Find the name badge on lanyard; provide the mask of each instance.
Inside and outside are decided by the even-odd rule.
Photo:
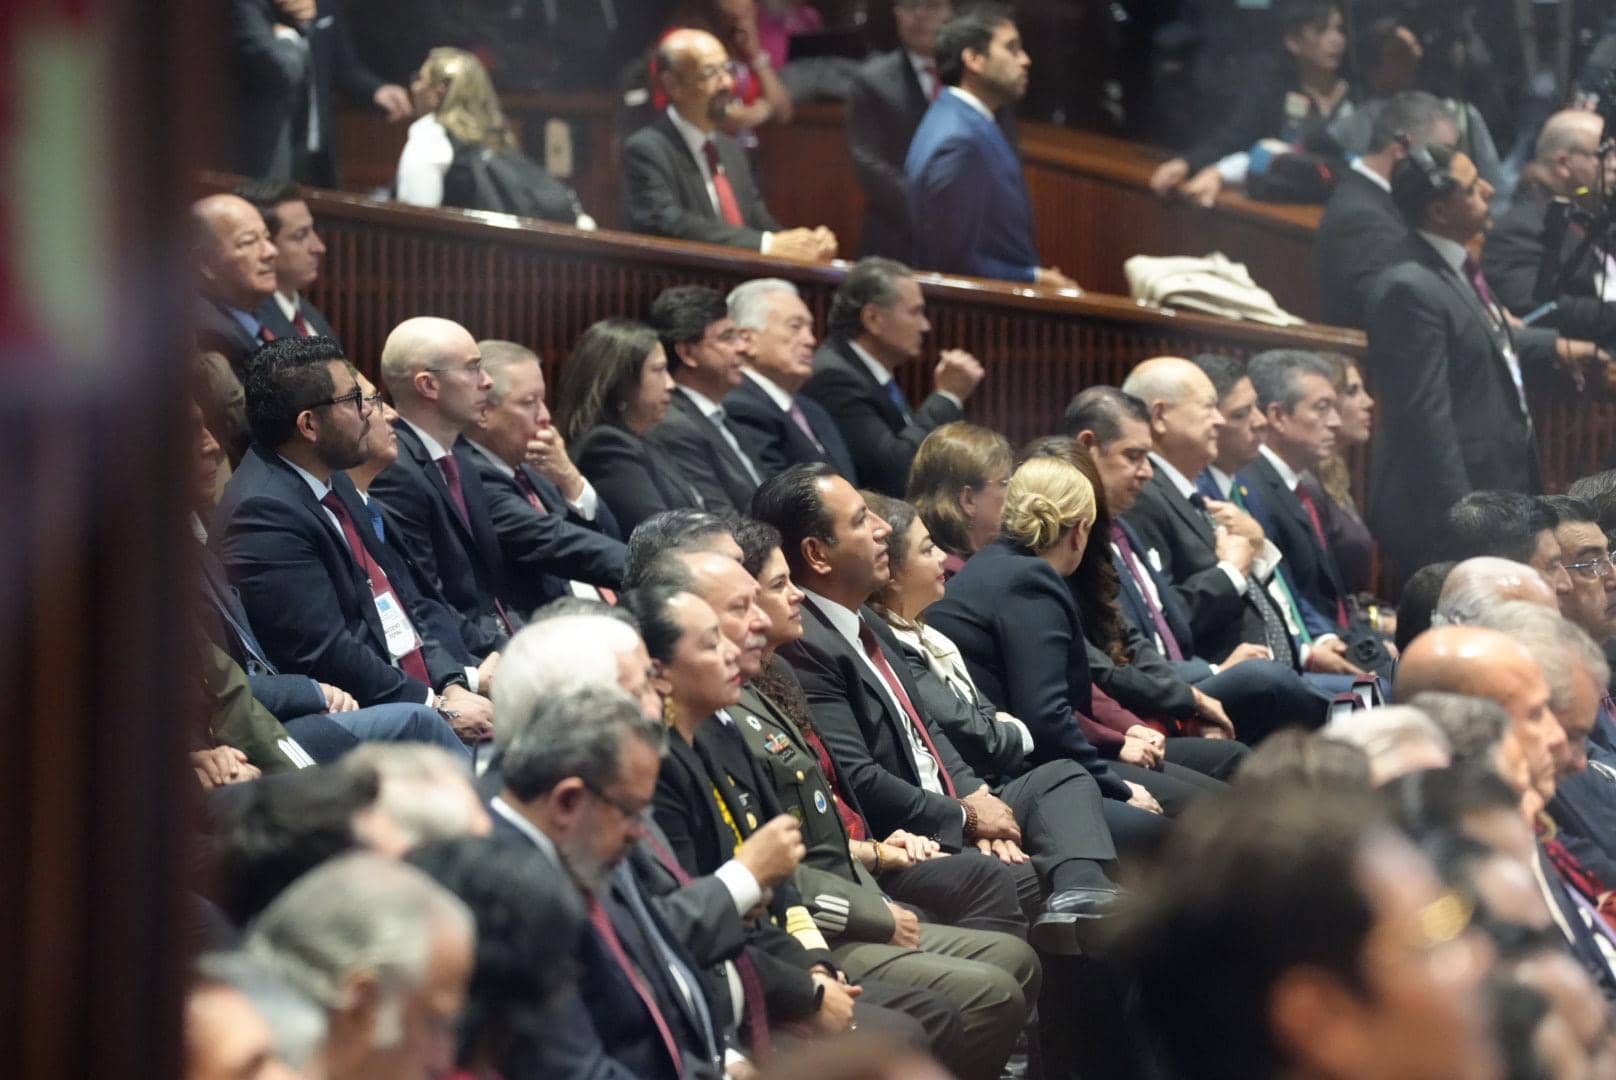
[[[392,660],[396,660],[416,650],[421,642],[407,614],[397,600],[392,591],[388,589],[375,596],[375,605],[383,629],[387,647]]]

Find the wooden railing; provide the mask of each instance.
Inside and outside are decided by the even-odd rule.
[[[372,371],[388,330],[407,316],[430,314],[456,319],[480,337],[510,338],[533,347],[544,357],[551,383],[573,342],[591,322],[613,315],[643,316],[659,291],[675,283],[704,283],[726,289],[748,278],[774,275],[796,283],[822,327],[831,296],[845,274],[845,264],[808,264],[710,245],[683,243],[608,231],[593,233],[496,215],[380,204],[352,194],[316,191],[308,199],[329,250],[323,274],[311,292],[362,367]],[[1140,305],[1126,298],[1095,293],[1073,296],[986,280],[920,275],[934,329],[927,343],[932,358],[904,370],[905,389],[917,398],[926,391],[937,347],[967,348],[989,367],[989,378],[970,402],[969,415],[1019,441],[1055,430],[1068,398],[1087,385],[1119,381],[1131,366],[1149,355],[1296,347],[1360,354],[1364,343],[1359,333],[1321,326],[1287,330]],[[208,186],[227,186],[227,178],[212,177]]]

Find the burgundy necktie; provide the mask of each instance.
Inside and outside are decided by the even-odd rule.
[[[590,920],[652,1018],[673,1063],[676,1074],[682,1078],[684,1074],[683,1053],[669,1025],[654,996],[644,981],[644,977],[625,950],[611,922],[609,914],[596,897],[586,892],[585,897]]]
[[[1484,277],[1481,266],[1473,256],[1466,254],[1463,265],[1464,272],[1487,310],[1490,317],[1496,318],[1498,306],[1493,294]]]
[[[1317,504],[1306,483],[1298,483],[1295,493],[1311,524],[1315,536],[1325,557],[1329,558],[1329,546]],[[1338,626],[1345,628],[1348,622],[1347,612],[1344,600],[1338,596],[1336,600],[1336,621]]]
[[[540,513],[548,513],[549,511],[540,498],[535,487],[522,469],[518,467],[514,473],[517,485],[533,508]]]
[[[1119,522],[1113,521],[1110,526],[1112,542],[1116,544],[1122,556],[1123,564],[1133,578],[1147,605],[1157,636],[1161,639],[1165,653],[1170,660],[1179,661],[1183,660],[1183,653],[1158,603],[1153,597],[1147,582],[1140,577],[1142,569],[1125,531]]]
[[[739,226],[744,224],[744,219],[731,183],[720,161],[716,144],[710,138],[703,143],[703,153],[710,170],[719,206],[720,215],[724,221],[731,225]]]
[[[461,480],[461,476],[458,461],[451,451],[435,460],[444,478],[452,500],[455,506],[462,524],[470,531],[470,520]]]
[[[929,89],[928,100],[935,101],[941,93],[943,88],[940,79],[939,69],[935,61],[928,60],[922,65],[929,78]]]
[[[336,517],[353,556],[368,580],[373,600],[386,592],[392,592],[392,587],[386,573],[370,554],[346,505],[335,491],[328,491],[321,501]],[[431,679],[418,644],[414,649],[398,658],[398,666],[408,675],[431,688]],[[394,601],[401,603],[395,592]]]
[[[884,653],[877,638],[860,616],[859,625],[859,637],[866,653],[882,678],[901,706],[911,725],[936,763],[939,775],[947,795],[951,798],[957,798],[956,789],[930,735]]]
[[[292,323],[300,336],[313,336],[314,333],[310,325],[302,314],[299,309],[295,311]]]

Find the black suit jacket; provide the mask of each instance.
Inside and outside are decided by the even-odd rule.
[[[501,613],[501,596],[506,589],[507,573],[501,546],[490,518],[487,497],[477,473],[477,454],[462,437],[449,449],[457,460],[469,524],[461,519],[440,467],[433,461],[419,435],[401,418],[394,423],[399,449],[397,460],[373,480],[370,494],[388,508],[400,534],[395,538],[438,591],[461,616],[463,637],[472,651],[481,654],[499,647],[520,624],[520,615],[507,611],[504,616],[515,621],[508,631]]]
[[[730,447],[714,424],[704,416],[693,399],[676,388],[664,420],[648,434],[648,441],[663,451],[674,464],[698,489],[708,509],[729,508],[745,513],[756,487],[739,456]],[[751,464],[761,477],[765,474],[755,459]]]
[[[1187,613],[1197,655],[1215,661],[1221,660],[1243,641],[1263,641],[1261,616],[1218,565],[1215,536],[1210,524],[1158,470],[1146,484],[1126,519],[1137,537],[1136,550],[1140,558],[1152,563],[1152,550],[1159,561],[1159,573],[1172,583],[1172,590]]]
[[[288,320],[275,297],[271,296],[261,303],[254,313],[255,317],[278,338],[298,336],[298,332],[293,323]],[[313,335],[325,337],[340,341],[323,313],[305,297],[299,297],[298,311],[307,323]]]
[[[613,590],[619,588],[627,549],[619,538],[616,521],[603,499],[599,499],[594,520],[584,519],[569,507],[559,488],[524,463],[519,466],[548,512],[534,509],[514,477],[508,476],[479,449],[473,446],[471,454],[488,503],[489,516],[509,571],[502,598],[508,607],[524,618],[550,601],[567,594],[570,579]]]
[[[215,512],[209,540],[233,581],[262,646],[280,670],[304,674],[347,690],[363,705],[425,701],[427,688],[392,665],[369,585],[343,535],[336,529],[304,480],[276,455],[254,445],[232,477]],[[371,556],[380,565],[423,641],[423,655],[436,688],[463,674],[468,659],[452,612],[417,590],[410,572],[371,531],[367,511],[345,474],[332,477],[332,487],[342,497]]]
[[[643,520],[664,510],[684,508],[704,509],[705,502],[697,489],[674,463],[655,454],[647,440],[625,428],[609,423],[602,423],[587,431],[573,443],[570,452],[577,466],[611,508],[622,529],[629,534]]]
[[[860,236],[862,255],[881,255],[905,261],[913,259],[913,238],[910,224],[904,165],[910,142],[929,104],[905,50],[900,49],[873,57],[860,68],[849,85],[846,112],[848,142],[857,179],[865,195],[865,214]]]
[[[1338,601],[1344,602],[1348,595],[1334,556],[1322,543],[1297,495],[1287,487],[1277,471],[1265,455],[1260,455],[1238,475],[1240,479],[1259,494],[1255,506],[1266,535],[1282,552],[1292,590],[1300,602],[1304,600],[1333,623]],[[1320,505],[1320,523],[1324,523],[1324,507]]]
[[[1344,170],[1323,212],[1314,244],[1314,269],[1324,322],[1338,326],[1363,327],[1366,301],[1377,275],[1391,264],[1408,229],[1388,192],[1355,170]]]
[[[236,134],[235,169],[246,175],[280,180],[295,179],[324,186],[335,186],[334,144],[336,133],[332,96],[335,88],[356,103],[368,107],[383,81],[363,65],[351,43],[339,2],[324,0],[313,23],[303,30],[307,48],[302,51],[275,37],[275,26],[284,21],[274,0],[230,0],[228,7],[230,42],[230,69],[234,79],[236,109],[232,127]],[[310,173],[306,148],[311,90],[328,167]]]
[[[1000,709],[1020,718],[1033,734],[1032,764],[1069,759],[1085,767],[1108,797],[1128,799],[1126,783],[1111,770],[1084,734],[1074,713],[1092,714],[1092,687],[1085,642],[1078,613],[1067,584],[1046,560],[1001,540],[975,553],[948,582],[945,597],[927,610],[927,620],[957,645],[979,690]]]
[[[831,465],[852,484],[858,485],[857,473],[851,453],[834,420],[817,401],[802,394],[794,396],[819,444],[815,445],[785,410],[781,410],[767,392],[748,377],[724,399],[723,405],[766,480],[793,465],[808,462],[824,462]]]
[[[842,783],[851,789],[874,835],[885,836],[900,828],[937,838],[943,845],[956,850],[963,845],[963,813],[954,798],[922,789],[911,752],[906,719],[896,713],[883,684],[817,607],[817,600],[803,604],[803,637],[781,648],[778,653],[792,666],[804,690],[817,729],[838,770]],[[921,717],[959,796],[967,795],[983,786],[936,723],[922,712]],[[860,615],[872,627],[911,702],[921,710],[919,692],[909,677],[899,644],[873,612]]]
[[[1397,262],[1377,279],[1367,311],[1367,376],[1381,405],[1374,435],[1366,519],[1401,577],[1434,559],[1448,509],[1470,491],[1492,489],[1536,493],[1541,485],[1535,437],[1506,364],[1503,350],[1513,341],[1523,372],[1552,364],[1556,333],[1538,328],[1494,330],[1471,283],[1455,272],[1425,240],[1410,232],[1399,251]]]
[[[1496,220],[1487,237],[1481,258],[1485,276],[1498,301],[1522,317],[1540,305],[1534,294],[1545,245],[1543,234],[1550,195],[1536,185],[1525,181],[1508,210]],[[1567,229],[1558,253],[1561,288],[1551,298],[1558,308],[1536,325],[1554,328],[1568,337],[1606,342],[1616,338],[1616,305],[1598,298],[1605,266],[1592,247],[1582,249],[1580,258],[1576,258],[1584,236],[1580,227]]]
[[[713,136],[721,164],[731,183],[744,223],[736,226],[724,221],[709,198],[700,165],[671,121],[663,114],[628,138],[623,147],[625,219],[633,231],[687,240],[701,241],[759,250],[763,233],[780,230],[780,224],[771,216],[756,187],[745,151],[729,136],[719,133]]]
[[[889,396],[845,340],[831,337],[814,355],[814,373],[802,389],[804,394],[817,400],[836,420],[849,447],[862,484],[897,498],[905,494],[910,466],[922,440],[937,426],[963,418],[963,411],[949,399],[935,391],[914,411],[902,410]]]

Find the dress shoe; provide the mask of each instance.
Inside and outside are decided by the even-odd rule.
[[[1034,920],[1029,930],[1029,941],[1038,951],[1051,955],[1075,956],[1083,953],[1084,942],[1099,920],[1114,908],[1120,896],[1117,889],[1082,888],[1067,890],[1051,895],[1046,902],[1045,911]]]

